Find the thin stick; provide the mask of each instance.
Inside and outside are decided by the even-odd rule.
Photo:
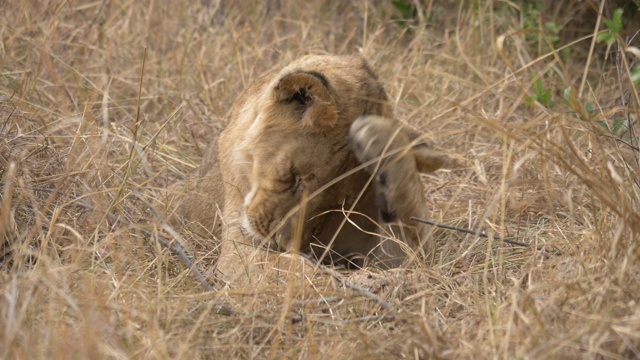
[[[457,227],[449,225],[436,223],[428,220],[416,217],[411,217],[411,220],[417,221],[423,223],[445,229],[457,231],[479,236],[485,238],[490,238],[501,241],[511,244],[523,247],[529,247],[532,245],[525,243],[521,242],[507,238],[503,238],[495,236],[490,236],[483,232],[480,232],[465,228]]]
[[[299,299],[294,301],[294,305],[298,306],[302,306],[308,304],[313,304],[320,305],[332,303],[337,302],[339,302],[343,300],[343,298],[339,296],[332,296],[330,297],[325,297],[317,299]]]
[[[308,255],[303,253],[298,253],[298,255],[306,258],[312,262],[317,264],[318,269],[322,270],[325,273],[332,277],[338,284],[338,285],[347,289],[350,289],[363,295],[368,298],[373,300],[377,302],[385,309],[390,311],[399,312],[394,306],[383,299],[379,296],[375,294],[370,291],[351,284],[343,279],[332,269],[317,262],[312,258]]]
[[[168,249],[181,260],[187,269],[191,271],[194,276],[207,291],[216,291],[206,279],[184,251],[178,241],[170,241],[159,235],[155,235],[150,231],[141,228],[129,222],[122,219],[109,211],[107,211],[105,216],[116,223],[120,223],[130,228],[136,229],[145,235],[152,238],[155,236],[163,247]],[[97,210],[94,206],[73,195],[58,191],[57,193],[70,199],[76,202],[76,204],[90,211]],[[223,315],[230,315],[236,312],[230,306],[223,303],[219,300],[215,298],[216,304],[214,307],[217,313]],[[24,186],[20,186],[20,188],[30,190],[51,193],[55,191],[47,188]],[[164,224],[164,221],[159,213],[152,207],[143,200],[145,204],[158,219]],[[0,181],[0,186],[6,186],[5,182]]]
[[[395,320],[395,316],[391,315],[373,315],[371,316],[366,316],[344,321],[344,323],[353,322],[359,323],[366,322],[372,322],[385,321],[387,322]]]

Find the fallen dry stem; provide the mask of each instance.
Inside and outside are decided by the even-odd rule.
[[[486,238],[490,238],[494,240],[498,240],[507,243],[523,247],[530,247],[530,244],[525,243],[517,241],[512,239],[499,237],[500,236],[490,236],[483,232],[480,232],[465,228],[458,227],[449,225],[436,223],[428,220],[416,217],[411,217],[412,220],[420,222],[440,228],[445,229],[457,231]]]

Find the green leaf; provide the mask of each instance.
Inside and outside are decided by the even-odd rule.
[[[631,78],[634,84],[636,84],[636,85],[640,83],[640,65],[636,65],[631,71]]]
[[[544,27],[552,33],[554,34],[558,34],[560,32],[561,28],[561,26],[560,26],[554,22],[546,22]]]
[[[588,113],[592,113],[593,111],[593,103],[591,102],[587,102],[584,107],[585,109]]]
[[[550,105],[551,101],[551,89],[546,89],[543,93],[541,97],[539,99],[542,104],[546,106]]]
[[[603,32],[598,34],[596,38],[596,41],[599,43],[603,41],[606,41],[608,44],[611,39],[615,39],[615,38],[610,31],[606,31],[608,32]]]
[[[552,107],[554,103],[551,99],[552,97],[551,89],[545,89],[545,88],[540,78],[537,78],[532,85],[532,89],[534,94],[533,98],[543,105],[548,108]],[[532,74],[532,78],[534,77]]]
[[[564,89],[564,96],[565,100],[569,101],[572,97],[573,88],[570,86]]]
[[[550,43],[554,44],[558,44],[559,43],[561,39],[560,36],[556,35],[548,35],[547,37]]]
[[[620,118],[615,118],[613,121],[613,126],[611,130],[612,134],[620,134],[627,131],[628,129],[627,123],[626,120],[618,119]]]
[[[413,10],[412,6],[408,4],[401,0],[393,0],[392,3],[393,7],[397,9],[399,11],[404,15],[411,15],[411,14]]]
[[[622,27],[622,15],[623,11],[620,7],[614,11],[612,19],[608,19],[604,18],[602,20],[604,24],[608,27],[613,34],[614,37],[618,34]]]
[[[610,28],[614,34],[618,34],[622,27],[622,19],[623,9],[619,8],[614,11],[614,12],[611,25]]]
[[[603,22],[611,32],[613,25],[613,21],[605,18],[602,19]]]
[[[532,90],[539,100],[540,99],[544,91],[544,87],[543,86],[540,78],[537,78],[532,85]]]
[[[596,122],[603,127],[606,131],[611,132],[611,130],[609,126],[605,121],[599,120]]]
[[[525,102],[526,104],[531,106],[534,105],[534,104],[536,100],[535,95],[534,97],[528,96],[525,98]]]

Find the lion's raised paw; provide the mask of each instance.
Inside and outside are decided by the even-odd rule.
[[[373,180],[376,191],[376,205],[384,222],[391,222],[406,216],[399,213],[412,210],[414,206],[411,206],[419,196],[417,195],[422,189],[418,174],[432,172],[440,168],[444,163],[444,157],[437,154],[428,148],[424,143],[411,141],[418,136],[411,133],[394,120],[377,116],[361,116],[352,123],[349,134],[351,148],[360,163],[368,165],[364,169],[371,175],[375,175]]]

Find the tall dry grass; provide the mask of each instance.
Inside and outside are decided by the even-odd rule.
[[[341,2],[247,1],[242,4],[209,2],[54,2],[0,1],[0,200],[0,358],[635,358],[640,357],[640,203],[637,88],[630,82],[625,62],[634,58],[618,55],[618,45],[605,57],[605,44],[597,44],[592,55],[588,55],[597,15],[597,3],[564,2],[579,9],[568,12],[553,6],[533,20],[563,23],[568,29],[561,45],[570,45],[570,58],[550,49],[542,36],[535,45],[522,29],[526,16],[520,3],[428,1],[404,26],[391,19],[399,15],[391,4],[363,1]],[[215,289],[207,292],[180,260],[158,241],[170,238],[140,200],[162,197],[170,184],[194,174],[206,146],[222,128],[234,98],[254,78],[307,53],[351,54],[360,51],[378,71],[390,94],[399,120],[427,135],[434,147],[455,159],[459,166],[424,178],[433,220],[517,239],[533,246],[524,248],[450,231],[433,231],[439,245],[435,266],[380,272],[291,274],[248,288],[221,290],[212,269],[217,243],[176,228],[190,256]],[[530,105],[532,73],[553,90],[555,106]],[[594,113],[584,121],[563,100],[563,88],[583,89],[576,103],[593,102]],[[370,281],[369,294],[338,286],[351,276]],[[610,134],[597,121],[611,123],[617,118],[632,122],[626,133]],[[218,313],[220,300],[234,308],[232,315]]]

